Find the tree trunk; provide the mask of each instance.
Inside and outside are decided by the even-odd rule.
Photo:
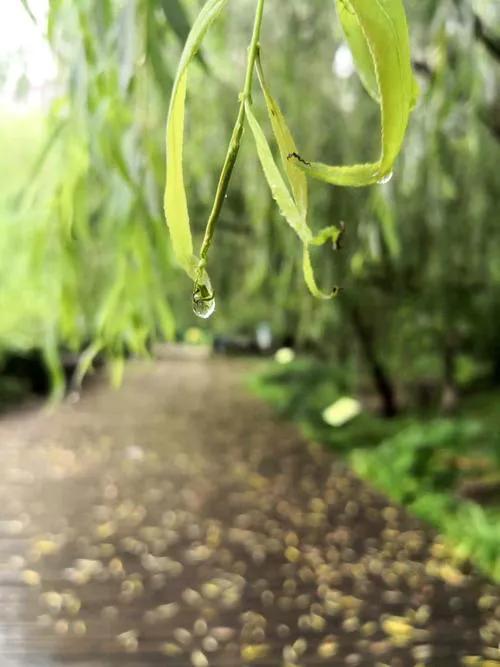
[[[491,376],[491,380],[494,386],[500,386],[500,346],[494,350],[493,355],[493,359]]]
[[[441,400],[441,408],[444,413],[449,414],[454,412],[458,404],[458,388],[456,380],[456,352],[454,344],[449,340],[445,340],[443,352],[443,369],[444,373],[443,378],[444,379]]]
[[[375,387],[380,399],[383,415],[388,418],[392,418],[398,414],[398,408],[395,390],[392,381],[377,354],[375,344],[375,338],[371,327],[364,321],[359,309],[356,305],[351,305],[349,309],[354,330],[357,335]]]

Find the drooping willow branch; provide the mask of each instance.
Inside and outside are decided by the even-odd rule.
[[[200,261],[204,268],[208,253],[213,237],[216,224],[219,218],[235,164],[239,153],[246,117],[246,103],[252,100],[252,87],[256,60],[259,52],[259,42],[263,16],[263,12],[265,0],[258,0],[258,2],[251,43],[249,48],[244,88],[240,96],[240,104],[237,119],[235,123],[228,150],[221,173],[212,209],[208,221],[200,253]]]
[[[192,28],[184,49],[173,89],[167,124],[167,172],[165,196],[165,212],[171,235],[174,252],[178,261],[194,282],[193,305],[195,312],[202,317],[209,317],[215,309],[214,295],[207,271],[207,258],[238,154],[244,127],[247,121],[252,132],[257,152],[266,180],[283,216],[303,243],[303,270],[306,283],[314,296],[328,299],[337,295],[338,289],[325,293],[316,285],[309,248],[331,241],[335,249],[343,230],[331,226],[314,235],[307,222],[308,200],[307,179],[311,177],[336,185],[358,187],[384,182],[389,178],[403,142],[412,108],[415,104],[418,92],[412,70],[406,14],[401,0],[335,0],[339,17],[361,79],[367,91],[380,106],[381,124],[381,153],[377,162],[348,166],[334,166],[306,160],[299,151],[284,116],[265,79],[260,57],[260,38],[265,0],[257,0],[253,32],[248,52],[246,74],[237,117],[209,217],[199,256],[194,255],[183,173],[183,142],[187,71],[208,29],[227,4],[228,0],[207,0]],[[264,132],[252,109],[252,88],[255,69],[258,74],[275,140],[281,156],[282,170],[278,167]]]

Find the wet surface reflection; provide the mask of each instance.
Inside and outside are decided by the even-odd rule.
[[[73,665],[95,667],[117,664],[190,666],[293,665],[440,666],[500,664],[500,589],[454,564],[444,544],[432,532],[366,487],[324,448],[304,442],[293,428],[278,421],[267,408],[248,396],[241,387],[242,367],[224,362],[179,360],[130,367],[124,388],[116,392],[99,383],[74,404],[66,404],[53,412],[34,410],[12,415],[0,421],[2,456],[0,475],[0,650],[2,667]]]

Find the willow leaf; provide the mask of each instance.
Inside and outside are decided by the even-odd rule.
[[[189,22],[183,7],[179,0],[160,0],[159,4],[160,4],[167,21],[181,42],[185,42],[189,34],[190,27]]]
[[[188,68],[198,51],[206,33],[229,0],[208,0],[200,12],[191,29],[182,54],[172,92],[166,130],[166,180],[164,204],[165,214],[171,237],[175,257],[181,266],[192,279],[196,280],[196,269],[198,262],[193,253],[193,245],[183,171],[183,145]]]
[[[338,243],[344,232],[344,230],[339,228],[335,226],[330,226],[323,229],[311,240],[310,244],[316,246],[320,246],[324,245],[327,241],[331,240],[333,247],[336,248]]]
[[[357,71],[366,90],[374,100],[378,103],[380,99],[380,95],[375,67],[368,43],[365,37],[357,16],[345,0],[336,0],[337,10],[343,31],[351,51],[356,67]]]
[[[308,245],[312,239],[312,234],[306,222],[304,213],[300,211],[289,190],[285,182],[275,161],[268,143],[263,131],[254,114],[248,101],[246,107],[246,113],[249,124],[253,134],[259,159],[267,181],[272,193],[273,197],[277,203],[283,216],[294,230],[305,245]]]
[[[343,234],[343,230],[333,226],[323,228],[316,236],[314,236],[311,240],[309,245],[304,247],[303,264],[303,272],[305,281],[310,291],[316,298],[324,300],[329,300],[338,295],[339,290],[335,287],[330,293],[325,293],[319,288],[315,279],[310,253],[309,246],[318,246],[322,246],[329,241],[331,241],[333,248],[337,249],[339,241]]]
[[[378,162],[347,166],[331,166],[321,163],[307,163],[294,157],[294,164],[310,176],[337,185],[359,187],[379,182],[390,174],[403,142],[412,109],[416,101],[417,87],[411,65],[408,28],[402,0],[335,0],[344,30],[362,79],[372,96],[379,100],[381,112],[381,153]],[[378,92],[374,90],[374,73]],[[373,61],[370,66],[368,53]]]
[[[334,288],[331,292],[327,293],[323,292],[318,286],[314,274],[309,248],[308,246],[304,246],[303,257],[303,269],[304,279],[308,288],[313,296],[322,300],[329,300],[338,295],[338,288]]]
[[[28,3],[28,0],[21,0],[21,3],[33,22],[36,24],[37,23],[36,18],[31,9]]]
[[[261,63],[259,58],[257,65],[257,71],[260,83],[267,107],[269,117],[275,138],[279,148],[282,163],[293,193],[295,201],[300,211],[306,215],[308,207],[308,188],[307,179],[305,175],[297,166],[293,161],[288,159],[289,155],[293,154],[297,154],[298,150],[294,139],[280,107],[278,103],[271,93],[265,79]]]
[[[306,221],[307,212],[299,209],[299,205],[291,194],[277,166],[264,133],[253,113],[250,104],[246,102],[246,113],[249,125],[253,134],[260,162],[273,196],[286,220],[302,241],[304,247],[303,254],[303,271],[305,281],[313,296],[322,299],[332,299],[338,292],[337,288],[329,293],[324,293],[318,287],[314,275],[309,249],[309,245],[321,245],[329,239],[336,240],[341,233],[336,229],[337,235],[333,234],[335,228],[327,228],[316,237],[314,237]],[[282,129],[287,128],[283,118]]]
[[[79,356],[77,367],[73,376],[71,383],[74,390],[80,389],[84,379],[92,367],[93,363],[104,347],[104,343],[97,337]]]

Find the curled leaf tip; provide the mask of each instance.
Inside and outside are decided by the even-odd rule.
[[[303,256],[303,269],[304,279],[309,290],[314,297],[323,300],[331,300],[337,297],[340,291],[340,287],[335,286],[328,292],[324,292],[319,288],[315,277],[310,254],[309,247],[305,246]]]
[[[334,250],[339,251],[343,249],[343,241],[346,234],[346,226],[344,221],[341,221],[339,227],[339,232],[337,237],[333,242],[333,244]]]
[[[318,234],[311,239],[310,244],[316,246],[321,246],[330,241],[332,242],[332,246],[335,248],[337,244],[342,237],[345,232],[345,227],[329,226],[320,231]]]

